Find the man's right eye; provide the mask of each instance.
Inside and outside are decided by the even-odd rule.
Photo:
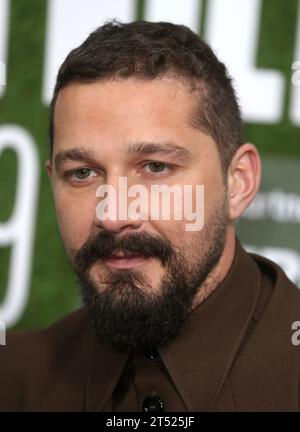
[[[68,172],[67,175],[71,181],[79,182],[90,178],[96,176],[97,174],[95,171],[89,168],[84,168],[81,168]]]

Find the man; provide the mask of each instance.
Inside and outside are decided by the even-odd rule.
[[[299,410],[300,349],[292,343],[292,323],[300,318],[300,293],[277,265],[262,257],[247,254],[236,237],[234,224],[255,197],[260,181],[260,159],[253,144],[243,143],[241,117],[231,81],[224,66],[202,40],[186,27],[167,23],[152,23],[140,21],[128,24],[108,23],[94,31],[84,43],[69,54],[59,71],[51,107],[50,136],[50,157],[46,164],[53,190],[60,230],[66,252],[78,277],[83,307],[45,330],[11,334],[1,352],[0,406],[2,410],[49,411],[295,411]],[[197,217],[202,211],[204,223],[197,229],[187,229],[188,212],[181,218],[150,217],[158,210],[176,209],[178,196],[193,209],[197,205],[196,190],[204,191],[204,205],[197,208]],[[163,186],[168,190],[175,185],[184,195],[173,195],[158,208],[164,194],[155,202],[155,186]],[[139,187],[144,195],[134,209],[138,194],[118,193],[125,178],[127,187]],[[187,185],[193,193],[187,195]]]

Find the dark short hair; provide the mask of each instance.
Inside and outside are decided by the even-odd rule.
[[[142,79],[153,79],[170,75],[191,85],[191,90],[198,90],[191,100],[195,108],[191,117],[191,124],[208,134],[214,139],[218,147],[223,170],[226,173],[233,155],[242,142],[243,138],[241,114],[231,79],[224,64],[218,60],[210,47],[197,35],[184,25],[178,25],[166,22],[157,22],[137,21],[130,23],[123,23],[113,20],[96,29],[81,45],[70,52],[61,66],[58,73],[51,105],[50,120],[50,147],[52,155],[54,135],[54,111],[56,101],[59,91],[70,83],[79,82],[92,82],[103,79],[126,78],[134,77]]]

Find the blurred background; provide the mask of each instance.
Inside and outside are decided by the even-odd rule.
[[[263,182],[257,198],[237,225],[239,237],[247,249],[267,256],[280,264],[300,288],[300,0],[71,0],[0,0],[0,320],[5,321],[8,328],[29,329],[48,325],[76,308],[79,304],[75,279],[65,255],[58,231],[51,189],[44,166],[48,153],[48,122],[49,104],[57,70],[67,53],[82,42],[89,33],[108,19],[117,18],[124,22],[138,19],[171,21],[189,26],[211,45],[220,59],[224,61],[233,77],[245,120],[245,139],[255,144],[263,157]]]

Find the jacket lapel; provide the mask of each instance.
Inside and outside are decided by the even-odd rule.
[[[87,385],[87,407],[86,405],[87,411],[111,411],[111,398],[113,391],[119,380],[122,372],[130,354],[120,353],[114,350],[108,345],[103,342],[93,333],[91,343],[91,349],[90,370]]]

